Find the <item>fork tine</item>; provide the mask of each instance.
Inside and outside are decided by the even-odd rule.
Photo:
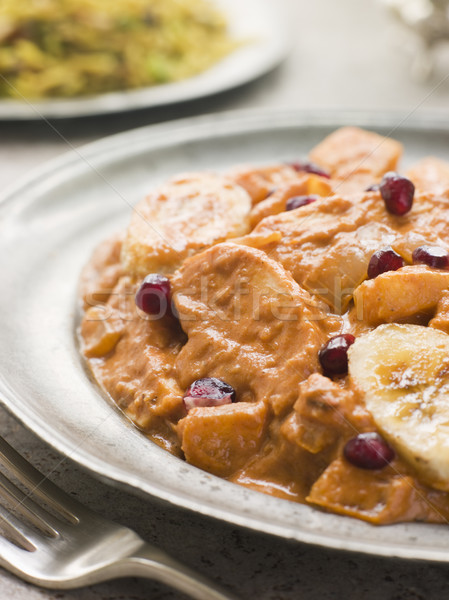
[[[20,513],[45,534],[55,538],[59,534],[51,525],[53,518],[47,511],[38,505],[26,494],[15,485],[0,472],[0,499],[6,499],[10,503],[12,511]]]
[[[2,506],[0,504],[0,521],[5,530],[5,534],[10,536],[10,540],[15,544],[32,552],[38,548],[41,542],[48,538],[45,537],[34,529],[30,525],[18,518]]]
[[[0,438],[0,464],[9,471],[34,494],[46,502],[50,507],[67,520],[74,524],[78,524],[79,520],[75,513],[78,507],[78,503],[53,484],[19,454],[2,438]]]
[[[8,554],[5,549],[12,545],[11,542],[17,547],[17,546],[31,552],[37,548],[23,535],[21,531],[14,526],[2,513],[4,509],[0,508],[0,530],[3,534],[4,538],[0,537],[0,559]]]

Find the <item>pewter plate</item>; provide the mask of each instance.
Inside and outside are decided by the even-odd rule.
[[[433,119],[400,121],[393,116],[303,114],[285,111],[281,114],[270,112],[222,114],[149,127],[114,136],[73,151],[42,168],[4,195],[0,204],[0,271],[1,277],[0,312],[0,399],[24,424],[59,451],[104,480],[152,497],[156,497],[193,511],[270,534],[322,546],[388,556],[449,562],[448,526],[416,524],[376,527],[350,518],[327,514],[312,508],[245,489],[189,466],[146,439],[103,397],[85,371],[78,352],[75,333],[78,316],[76,298],[79,273],[97,243],[128,224],[132,206],[157,183],[178,172],[206,169],[223,170],[238,163],[261,163],[299,158],[334,128],[351,122],[400,139],[406,147],[404,165],[430,153],[449,161],[449,127]]]
[[[87,97],[64,99],[46,99],[37,101],[25,100],[0,100],[0,119],[32,119],[77,117],[154,107],[192,100],[229,90],[254,80],[275,67],[286,55],[290,46],[290,38],[288,22],[288,9],[282,0],[213,0],[228,20],[230,34],[236,39],[245,42],[239,48],[207,70],[193,77],[181,81],[134,90],[116,92]]]

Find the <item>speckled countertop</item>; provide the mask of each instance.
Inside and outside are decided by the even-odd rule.
[[[445,79],[444,64],[433,80],[419,82],[411,78],[409,57],[402,47],[403,40],[376,0],[341,0],[337,3],[330,0],[290,0],[295,39],[293,52],[282,66],[259,80],[234,91],[184,105],[112,116],[62,121],[51,125],[44,123],[0,123],[0,180],[4,188],[44,161],[88,141],[131,128],[171,119],[240,108],[294,108],[312,110],[396,110],[403,118],[411,114],[434,111],[449,120],[449,80]],[[60,486],[96,511],[133,528],[141,535],[192,567],[216,580],[243,600],[436,600],[447,598],[449,593],[449,566],[384,559],[319,549],[266,536],[202,517],[156,501],[143,500],[97,481],[67,459],[58,455],[0,408],[0,434]],[[0,569],[0,599],[11,600],[181,600],[182,595],[148,580],[125,579],[74,591],[45,591],[26,584]]]

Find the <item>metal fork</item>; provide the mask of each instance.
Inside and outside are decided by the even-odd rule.
[[[220,590],[217,586],[173,559],[162,551],[146,542],[130,529],[104,519],[66,494],[33,467],[4,440],[0,438],[0,465],[4,468],[0,472],[0,528],[5,536],[0,538],[0,565],[23,579],[39,586],[50,588],[75,588],[116,578],[133,576],[150,578],[159,581],[185,593],[198,600],[232,600],[232,596]],[[25,486],[27,491],[23,491],[19,486]]]

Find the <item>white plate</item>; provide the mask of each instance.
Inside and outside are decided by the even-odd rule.
[[[199,118],[135,130],[109,138],[72,152],[34,173],[28,180],[7,193],[0,205],[0,332],[0,398],[19,419],[52,446],[103,479],[216,518],[280,536],[334,548],[342,548],[381,555],[449,561],[448,527],[416,524],[375,527],[353,519],[320,512],[312,508],[258,493],[209,475],[166,453],[139,433],[99,392],[83,369],[75,341],[77,279],[95,244],[128,223],[132,206],[154,185],[177,172],[198,169],[224,169],[236,163],[279,161],[303,157],[310,148],[338,125],[351,122],[388,134],[396,123],[395,118],[328,116],[247,112]],[[435,121],[415,122],[403,125],[393,133],[406,145],[405,163],[430,153],[449,160],[449,128]]]
[[[32,119],[76,117],[160,106],[196,99],[234,88],[255,79],[274,68],[286,55],[290,45],[289,41],[288,10],[283,0],[213,0],[227,17],[230,31],[235,38],[248,41],[228,56],[201,74],[181,81],[139,89],[104,94],[91,97],[32,101],[0,100],[0,119]]]

